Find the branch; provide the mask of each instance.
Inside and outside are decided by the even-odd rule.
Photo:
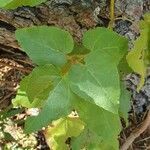
[[[149,110],[146,118],[141,125],[141,126],[134,130],[126,140],[124,144],[121,146],[120,150],[127,150],[132,143],[133,143],[136,138],[140,136],[140,134],[141,134],[147,129],[150,124],[150,108]]]

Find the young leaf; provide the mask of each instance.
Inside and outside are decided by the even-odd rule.
[[[114,150],[118,150],[118,142],[117,138],[120,132],[120,122],[119,115],[111,113],[111,112],[104,110],[104,109],[97,106],[84,100],[78,99],[76,99],[75,104],[75,108],[76,110],[79,115],[80,119],[84,121],[86,124],[88,129],[93,132],[98,136],[101,137],[102,141],[101,142],[103,146],[106,144],[110,147],[113,147]]]
[[[46,129],[45,134],[46,140],[50,148],[56,150],[66,150],[70,147],[65,143],[68,138],[75,137],[79,136],[79,135],[82,131],[84,128],[84,124],[79,118],[75,118],[65,117],[67,118],[62,118],[53,122],[51,126]]]
[[[141,20],[140,23],[140,28],[143,29],[148,29],[150,25],[150,12],[146,13],[144,16],[144,20]]]
[[[18,90],[16,98],[15,99],[14,98],[12,102],[15,107],[20,106],[30,108],[36,107],[40,107],[42,106],[44,102],[47,98],[49,94],[49,93],[53,87],[53,80],[59,78],[59,74],[57,69],[54,66],[50,65],[44,65],[46,66],[41,66],[37,67],[33,70],[29,76],[27,76],[21,81],[19,90]]]
[[[58,77],[58,75],[59,75],[57,70],[54,66],[50,65],[46,65],[44,66],[36,67],[29,76],[27,76],[21,81],[20,86],[20,90],[25,91],[27,95],[30,102],[33,102],[35,98],[39,98],[42,93],[47,89],[49,89],[49,91],[50,91],[53,85],[53,83],[52,83],[54,79]]]
[[[27,6],[35,6],[46,1],[47,0],[1,0],[0,3],[0,8],[13,9],[18,8],[16,7]]]
[[[144,85],[146,73],[147,60],[148,54],[149,56],[150,46],[150,20],[150,13],[149,15],[147,14],[144,18],[144,19],[145,20],[141,21],[140,30],[140,35],[136,41],[134,43],[134,48],[128,53],[127,57],[127,61],[129,65],[133,70],[134,72],[138,73],[141,77],[140,83],[139,84],[137,88],[137,91],[139,91],[142,87]]]
[[[39,27],[32,27],[20,29],[19,28],[16,32],[16,37],[20,44],[22,48],[29,56],[33,61],[35,63],[39,65],[51,64],[55,65],[60,66],[64,65],[66,62],[66,54],[70,53],[73,49],[74,43],[73,45],[73,40],[71,36],[68,32],[56,27],[53,27],[41,26]]]
[[[65,78],[61,78],[63,79],[58,80],[53,87],[54,87],[53,90],[51,90],[43,108],[40,113],[37,117],[29,117],[26,122],[25,125],[25,131],[28,133],[30,133],[38,130],[42,128],[42,127],[46,127],[49,124],[54,120],[58,119],[67,115],[73,110],[72,103],[73,98],[74,98],[72,93],[70,90],[70,86],[69,88],[68,82]]]
[[[12,100],[12,103],[14,107],[20,107],[21,106],[27,108],[34,108],[38,107],[38,108],[42,106],[43,102],[41,99],[36,99],[32,102],[30,102],[27,96],[26,92],[19,90],[18,89],[17,96],[16,95],[15,99]]]
[[[123,38],[119,36],[115,33],[111,31],[107,30],[103,28],[96,28],[96,29],[88,31],[89,32],[85,33],[83,41],[85,46],[86,47],[92,51],[85,57],[85,64],[83,65],[78,64],[73,66],[70,71],[69,76],[71,83],[72,90],[78,95],[87,100],[109,111],[114,113],[118,113],[118,107],[120,95],[120,89],[119,76],[117,68],[119,62],[125,53],[127,49],[127,41]],[[110,38],[115,39],[114,43],[111,43],[106,37]],[[95,34],[95,37],[91,36]],[[119,44],[122,43],[121,45]]]

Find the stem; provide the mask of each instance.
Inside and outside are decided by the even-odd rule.
[[[114,11],[115,7],[115,0],[110,0],[110,20],[108,28],[112,29],[113,27],[114,21],[115,19],[115,14],[114,13],[115,9]]]
[[[125,20],[133,24],[134,24],[134,20],[133,22],[132,20],[125,17],[119,17],[114,19],[116,20],[114,21],[119,20]]]

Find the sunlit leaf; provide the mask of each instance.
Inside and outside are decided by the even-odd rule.
[[[80,134],[84,128],[84,124],[79,118],[75,117],[74,118],[66,117],[67,118],[62,118],[58,120],[53,122],[51,126],[50,126],[46,129],[45,134],[46,140],[48,144],[51,149],[56,150],[66,150],[70,147],[66,144],[67,139],[72,137],[76,137],[80,135]]]
[[[119,63],[119,62],[124,55],[127,49],[127,40],[113,32],[105,29],[103,28],[97,28],[86,32],[83,39],[83,43],[85,47],[91,50],[91,51],[85,58],[85,64],[78,64],[73,66],[69,74],[70,79],[71,83],[72,89],[75,93],[85,99],[90,101],[91,103],[95,103],[96,105],[114,113],[118,113],[118,107],[120,95],[120,85],[119,80],[120,80],[118,71],[117,67]]]
[[[150,57],[149,58],[150,44],[150,14],[146,14],[143,21],[141,21],[140,26],[140,35],[134,43],[134,46],[132,50],[128,53],[127,58],[127,62],[128,60],[129,65],[133,70],[134,72],[138,73],[141,77],[140,82],[137,88],[137,91],[139,91],[142,87],[144,85],[146,74],[146,67],[150,60],[148,60]]]

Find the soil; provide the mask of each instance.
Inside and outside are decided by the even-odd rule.
[[[99,26],[103,26],[107,27],[109,22],[109,1],[105,0],[49,0],[47,2],[33,8],[29,7],[24,7],[18,8],[14,10],[6,10],[0,9],[0,109],[4,110],[11,104],[11,100],[15,97],[20,81],[24,76],[29,74],[35,66],[25,53],[22,51],[15,38],[14,33],[16,29],[36,25],[40,25],[57,26],[69,31],[77,42],[81,42],[83,32],[91,28]],[[116,0],[115,9],[115,14],[116,18],[125,17],[133,21],[125,21],[127,20],[118,19],[115,23],[114,30],[120,34],[128,38],[130,42],[130,47],[132,47],[132,41],[136,39],[139,34],[139,32],[131,22],[137,22],[141,19],[143,14],[150,11],[150,0]],[[123,143],[128,136],[131,131],[142,121],[147,110],[150,105],[150,74],[148,75],[144,86],[138,94],[136,91],[136,87],[139,81],[139,76],[135,74],[131,74],[126,77],[126,84],[132,95],[131,104],[132,109],[129,113],[129,127],[127,128],[125,127],[120,136],[120,142]],[[146,150],[150,149],[150,129],[148,129],[134,142],[130,148],[132,150]],[[41,149],[45,150],[49,149],[45,142],[42,132],[38,132],[35,136],[37,140],[37,145],[32,149]]]

